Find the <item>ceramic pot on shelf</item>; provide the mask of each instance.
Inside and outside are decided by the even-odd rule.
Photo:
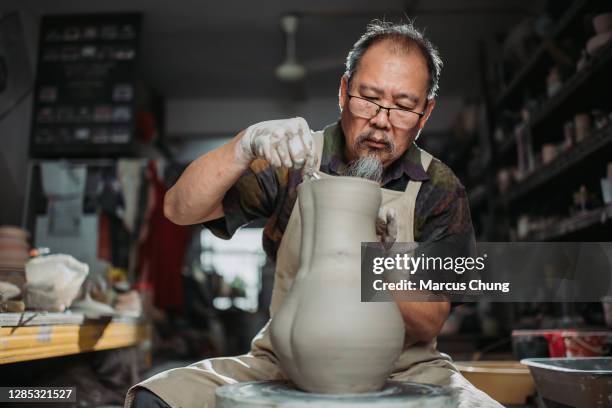
[[[346,394],[377,391],[381,389],[401,352],[404,339],[404,324],[396,302],[361,302],[361,254],[360,243],[377,241],[375,224],[382,197],[379,185],[374,182],[354,177],[328,177],[314,181],[305,181],[298,189],[298,199],[302,223],[300,266],[293,285],[271,323],[271,339],[282,369],[298,387],[310,392]]]

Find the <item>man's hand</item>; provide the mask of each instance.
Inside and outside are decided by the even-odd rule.
[[[395,208],[385,207],[381,207],[379,210],[377,219],[376,224],[376,233],[380,238],[382,243],[389,245],[393,244],[396,241],[398,232],[397,218],[397,214]]]
[[[256,158],[266,159],[272,166],[291,168],[313,167],[316,162],[314,150],[314,144],[310,129],[304,118],[297,117],[292,119],[264,121],[251,126],[245,130],[243,135],[236,147],[236,160],[245,166],[250,164]]]

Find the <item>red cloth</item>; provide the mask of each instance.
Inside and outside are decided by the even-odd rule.
[[[141,241],[139,247],[138,262],[139,280],[152,283],[153,289],[155,306],[167,310],[181,310],[183,306],[183,294],[182,271],[184,256],[191,237],[191,231],[189,227],[179,226],[168,220],[163,213],[163,201],[166,189],[162,181],[157,177],[157,164],[152,160],[147,167],[147,177],[149,181],[149,202],[144,224],[141,233]]]
[[[140,110],[137,114],[137,127],[139,131],[140,140],[145,143],[152,143],[157,137],[157,127],[155,117],[151,112]]]
[[[112,263],[111,244],[110,221],[107,215],[102,212],[98,212],[98,239],[97,258],[108,261],[110,263]]]

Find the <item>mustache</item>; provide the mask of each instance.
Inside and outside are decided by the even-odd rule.
[[[385,133],[383,133],[383,140],[375,140],[372,138],[376,131],[377,130],[370,130],[358,136],[354,142],[356,150],[363,149],[369,150],[371,148],[365,144],[368,140],[377,143],[383,144],[386,146],[382,149],[388,153],[394,152],[395,148],[395,144],[392,139]]]

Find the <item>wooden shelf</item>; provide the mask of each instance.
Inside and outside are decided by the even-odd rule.
[[[0,313],[0,327],[11,327],[32,326],[49,325],[74,324],[78,325],[93,321],[89,319],[83,314],[69,311],[62,313],[41,311],[37,312],[28,311],[21,313]],[[138,322],[138,319],[131,317],[116,316],[112,318],[112,322],[118,322],[131,323]],[[107,320],[111,320],[111,318],[106,318]]]
[[[590,64],[582,70],[578,72],[569,80],[565,84],[559,93],[550,99],[537,111],[533,113],[530,121],[529,126],[533,128],[539,125],[545,120],[576,93],[581,89],[585,82],[589,80],[593,74],[597,73],[608,65],[612,65],[612,44],[605,48]],[[513,135],[503,142],[498,144],[498,157],[505,157],[510,153],[515,151],[516,141]],[[536,139],[539,132],[535,132]]]
[[[565,103],[580,90],[582,90],[585,83],[589,80],[596,74],[603,71],[612,61],[612,44],[609,44],[605,49],[601,50],[599,54],[590,62],[588,66],[579,71],[565,83],[560,91],[546,102],[540,109],[531,115],[530,126],[533,128],[539,125],[548,118],[560,107]]]
[[[547,241],[561,238],[570,234],[581,231],[600,224],[606,224],[612,220],[612,204],[604,207],[593,210],[582,212],[557,223],[550,227],[540,232],[534,233],[523,239],[520,241]]]
[[[522,69],[517,73],[506,88],[502,92],[496,100],[494,105],[496,110],[500,110],[521,88],[525,80],[531,75],[534,70],[542,61],[549,51],[547,49],[549,41],[559,38],[564,31],[568,28],[573,21],[588,4],[588,0],[577,0],[571,5],[560,20],[556,28],[548,40],[544,40],[538,49],[524,65]]]
[[[495,108],[499,110],[507,103],[511,96],[518,92],[526,78],[530,75],[534,68],[546,54],[545,48],[542,44],[538,49],[515,76],[497,99],[495,103]]]
[[[567,151],[561,154],[551,162],[534,170],[530,175],[526,176],[524,181],[514,187],[505,195],[501,199],[506,205],[528,193],[584,160],[594,153],[601,149],[612,146],[612,126],[598,131]]]
[[[103,321],[99,320],[83,320],[82,316],[66,316],[67,320],[73,322],[36,325],[32,323],[35,319],[19,318],[21,314],[11,313],[2,313],[2,320],[8,322],[17,320],[25,323],[21,325],[4,325],[0,329],[0,364],[4,364],[34,360],[102,350],[133,346],[150,340],[152,335],[150,325],[144,322],[133,319],[120,319]],[[48,317],[57,322],[63,318],[58,313]],[[82,323],[73,323],[80,319]]]

